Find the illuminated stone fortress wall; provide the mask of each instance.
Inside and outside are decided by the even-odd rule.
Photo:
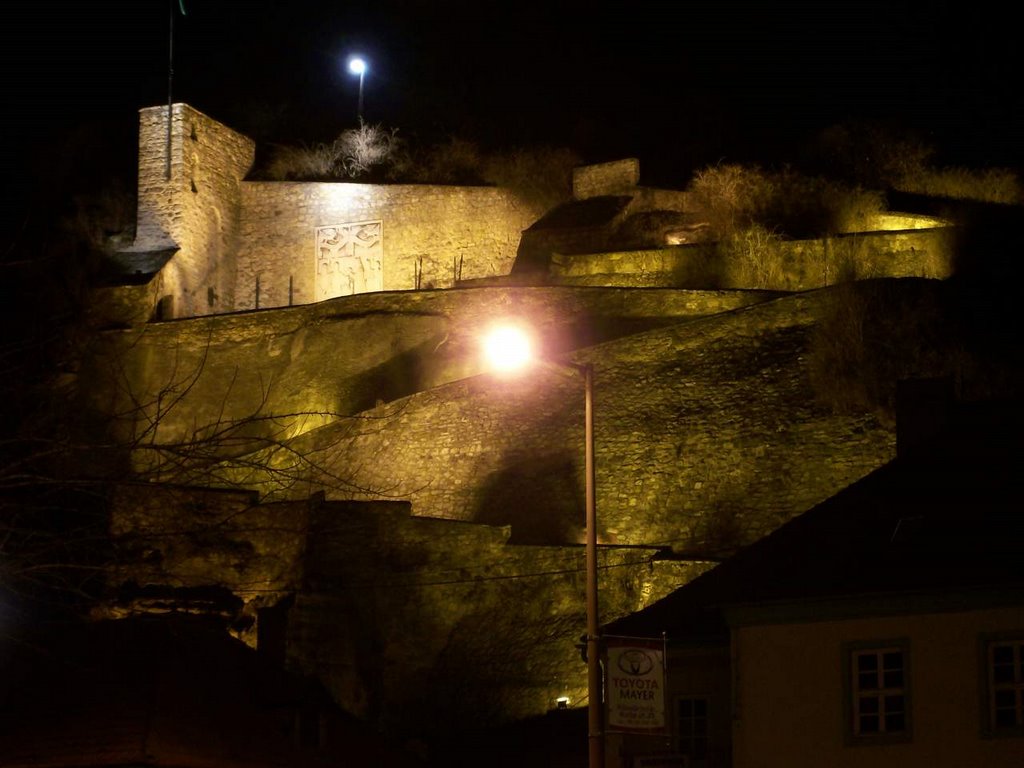
[[[253,142],[187,106],[173,107],[170,180],[166,179],[166,106],[141,110],[138,237],[129,255],[172,254],[149,282],[108,292],[103,308],[122,313],[123,326],[107,331],[80,375],[87,407],[107,416],[175,394],[172,412],[136,414],[158,422],[161,440],[186,442],[196,429],[253,414],[291,415],[268,422],[298,454],[315,453],[319,467],[350,484],[340,488],[311,473],[275,488],[273,473],[250,477],[227,492],[156,485],[118,507],[114,533],[160,540],[126,577],[145,585],[228,587],[253,613],[297,593],[289,618],[288,656],[326,682],[337,699],[353,712],[406,723],[435,706],[438,680],[466,685],[449,693],[474,710],[521,716],[543,713],[559,695],[582,696],[585,671],[572,644],[582,631],[582,581],[578,568],[582,489],[582,398],[578,382],[553,378],[500,383],[482,374],[473,354],[475,334],[497,315],[536,321],[557,354],[592,363],[595,369],[596,475],[602,553],[613,560],[644,550],[634,567],[611,562],[602,583],[604,620],[635,610],[689,579],[708,563],[648,561],[652,551],[726,550],[755,540],[891,459],[895,451],[895,431],[870,413],[837,415],[815,402],[808,365],[810,339],[828,305],[828,288],[809,291],[798,281],[775,290],[684,288],[659,282],[692,253],[685,248],[575,257],[556,264],[562,284],[519,286],[473,280],[509,275],[521,233],[539,217],[503,189],[485,188],[245,181],[255,156]],[[942,277],[927,234],[903,234],[879,271]],[[578,175],[580,195],[630,191],[637,179],[615,165]],[[162,528],[191,531],[190,517],[221,509],[208,527],[224,539],[177,540]],[[332,537],[313,535],[317,504],[335,517]],[[376,651],[368,658],[356,627],[372,626]],[[513,579],[540,570],[564,573],[554,580]],[[818,253],[796,254],[793,265],[821,263]],[[148,322],[159,305],[174,322]],[[436,577],[441,569],[459,574],[447,587]],[[402,711],[380,712],[384,702],[402,702]],[[392,588],[396,575],[416,589]]]
[[[289,306],[363,292],[453,287],[456,281],[509,273],[522,231],[542,213],[521,202],[512,192],[500,188],[423,185],[374,185],[339,182],[268,182],[246,181],[256,155],[254,142],[183,103],[173,107],[168,158],[167,106],[140,110],[137,236],[129,255],[172,250],[173,255],[145,289],[135,291],[133,315],[150,317],[162,299],[161,319],[225,313],[245,309]]]

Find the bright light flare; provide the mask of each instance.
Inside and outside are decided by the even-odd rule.
[[[533,358],[533,348],[532,341],[528,333],[522,328],[512,325],[504,325],[493,328],[483,339],[483,349],[485,361],[490,369],[497,372],[506,373],[521,369],[531,362]]]
[[[362,58],[357,56],[350,59],[348,66],[350,73],[362,76],[367,70],[367,62]]]

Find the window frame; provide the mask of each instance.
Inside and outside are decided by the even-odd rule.
[[[1012,632],[988,633],[979,636],[979,662],[978,666],[980,701],[979,706],[981,721],[980,731],[983,738],[1017,738],[1024,737],[1024,631]],[[1009,645],[1015,648],[1015,656],[1014,665],[1016,678],[1009,688],[1015,691],[1018,722],[1011,726],[997,726],[995,722],[994,697],[995,691],[993,677],[994,666],[992,652],[995,647]]]
[[[712,696],[704,693],[677,694],[674,698],[674,715],[673,730],[675,738],[675,752],[687,758],[687,765],[692,766],[707,765],[712,746],[711,731]],[[695,741],[692,727],[690,734],[684,734],[682,727],[683,714],[681,706],[683,702],[703,701],[704,705],[703,725],[704,755],[696,756],[686,749]],[[696,722],[697,718],[691,716],[688,720],[692,723]]]
[[[911,742],[913,737],[911,655],[909,638],[870,640],[842,643],[842,661],[841,665],[843,706],[842,708],[844,741],[848,746],[861,745],[880,745]],[[881,701],[887,695],[886,691],[898,691],[903,698],[903,728],[897,731],[859,732],[855,719],[861,690],[856,679],[855,657],[872,653],[880,655],[894,651],[900,652],[902,664],[902,687],[887,689],[881,685],[874,696]]]

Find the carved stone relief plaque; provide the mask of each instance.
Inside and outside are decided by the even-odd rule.
[[[315,288],[317,301],[346,295],[383,290],[382,257],[382,221],[367,221],[320,227],[316,228],[316,271]]]

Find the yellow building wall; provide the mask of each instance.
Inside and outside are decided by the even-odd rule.
[[[982,738],[981,699],[982,672],[979,668],[979,635],[992,632],[1020,631],[1024,635],[1024,608],[1014,607],[961,612],[742,627],[734,630],[734,689],[733,753],[735,768],[865,768],[902,768],[948,766],[979,768],[1020,768],[1024,763],[1024,738]],[[908,639],[912,736],[910,742],[885,745],[846,745],[843,706],[842,654],[846,642]]]

